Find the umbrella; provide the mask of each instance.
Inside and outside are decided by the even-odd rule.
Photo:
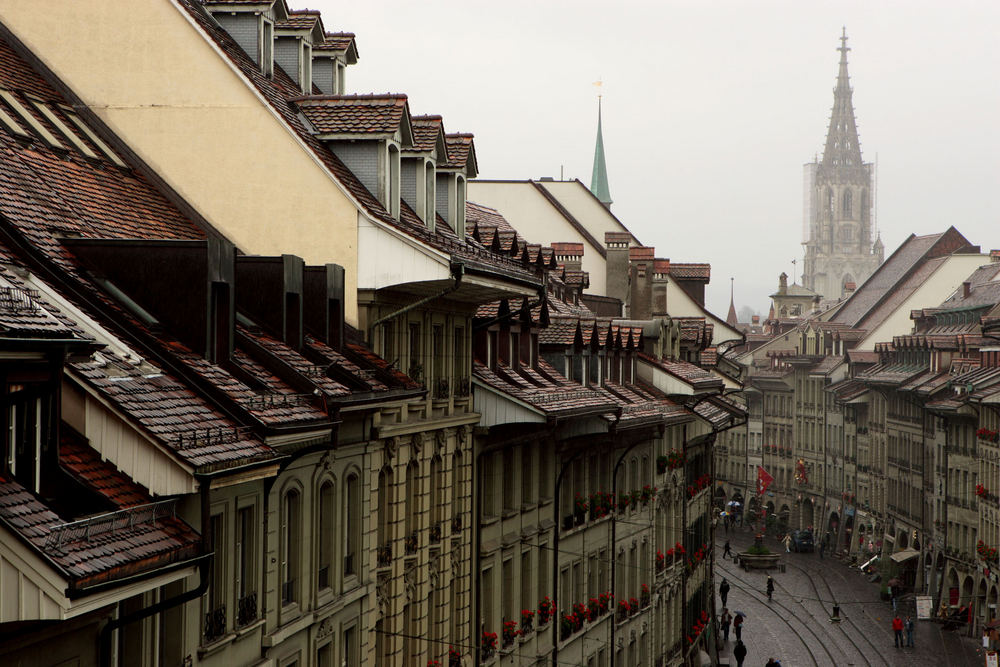
[[[721,511],[719,515],[721,517],[725,517],[729,515],[729,513],[725,511]]]
[[[728,502],[728,506],[734,507],[738,507],[742,504],[739,502],[734,500]]]
[[[738,610],[736,610],[732,613],[736,616],[742,616],[744,618],[748,616],[743,612]]]

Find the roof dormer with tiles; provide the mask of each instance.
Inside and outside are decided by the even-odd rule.
[[[447,153],[447,160],[439,162],[437,170],[436,201],[437,212],[451,228],[460,234],[464,233],[465,223],[465,204],[467,200],[467,181],[478,176],[478,166],[472,134],[464,133],[445,134]]]
[[[288,21],[288,9],[284,0],[204,0],[203,4],[219,24],[241,47],[256,64],[263,75],[269,77],[273,76],[274,68],[275,27],[276,21]]]
[[[322,43],[326,37],[319,11],[313,10],[298,10],[289,12],[287,17],[274,22],[274,43],[273,54],[274,60],[299,86],[303,94],[312,93],[313,77],[312,71],[313,55],[312,50],[314,44]]]
[[[314,43],[312,47],[312,82],[321,94],[332,94],[343,95],[346,91],[346,67],[357,63],[359,57],[354,33],[346,32],[331,33],[327,31],[322,42]]]
[[[437,176],[437,166],[449,162],[442,117],[438,115],[424,115],[411,117],[414,138],[412,147],[403,150],[402,167],[402,183],[401,190],[403,199],[433,232],[438,217],[436,188]]]

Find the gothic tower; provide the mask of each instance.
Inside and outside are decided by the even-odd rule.
[[[599,108],[597,134],[592,177],[590,188],[591,191],[606,208],[610,209],[612,202],[609,189],[607,170],[606,165],[602,130],[601,107],[601,99],[599,96]]]
[[[846,28],[841,37],[839,72],[823,157],[805,165],[805,235],[804,286],[829,299],[839,298],[869,277],[884,259],[882,243],[873,232],[874,172],[872,164],[863,162],[858,136],[848,72]]]

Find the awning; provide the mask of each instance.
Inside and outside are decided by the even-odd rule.
[[[898,563],[903,563],[919,555],[918,551],[914,549],[904,549],[891,555],[892,560]]]

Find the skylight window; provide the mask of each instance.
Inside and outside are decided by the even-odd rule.
[[[12,110],[19,116],[21,120],[37,134],[50,146],[57,149],[66,150],[66,148],[52,133],[48,131],[28,109],[9,91],[0,89],[0,99],[7,103]]]
[[[98,155],[84,142],[41,100],[31,99],[34,106],[80,153],[89,158],[94,159],[99,159]]]
[[[0,106],[0,122],[11,134],[24,139],[32,139],[31,135],[26,132],[2,106]]]
[[[126,169],[128,165],[104,142],[98,136],[77,114],[67,107],[60,107],[64,114],[80,131],[84,133],[93,144],[113,163],[117,166]]]

